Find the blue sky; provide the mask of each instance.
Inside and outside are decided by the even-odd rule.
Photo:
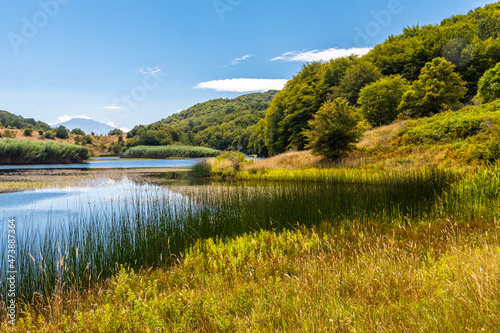
[[[469,10],[495,1],[442,0],[395,0],[349,1],[315,0],[304,1],[262,0],[148,0],[144,1],[62,0],[24,0],[20,1],[2,1],[0,15],[0,109],[53,124],[72,117],[83,116],[120,127],[131,128],[138,124],[149,124],[200,102],[216,98],[232,98],[247,92],[279,88],[297,72],[305,62],[331,58],[350,53],[365,54],[370,47],[382,42],[391,34],[398,34],[407,26],[437,23],[453,14],[466,14]]]

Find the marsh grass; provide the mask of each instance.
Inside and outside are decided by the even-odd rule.
[[[6,139],[0,139],[0,164],[59,164],[80,163],[90,158],[90,150],[82,146],[57,142],[41,142]]]
[[[220,154],[220,151],[205,147],[186,146],[172,145],[167,146],[139,146],[130,148],[123,153],[121,157],[128,158],[143,158],[162,159],[175,157],[190,158],[215,157]]]
[[[451,328],[464,322],[449,317],[464,315],[478,315],[477,328],[497,322],[490,314],[498,309],[498,303],[487,303],[498,296],[498,288],[488,281],[496,274],[498,251],[493,246],[498,244],[498,183],[500,168],[495,168],[463,178],[436,170],[405,174],[369,175],[318,182],[238,182],[213,186],[168,187],[174,192],[152,194],[125,204],[109,204],[67,224],[54,224],[43,232],[28,228],[20,235],[18,260],[23,272],[18,288],[21,300],[28,306],[22,328],[28,328],[27,319],[42,314],[40,327],[59,325],[55,332],[67,324],[70,331],[97,330],[109,331],[138,329],[138,321],[166,329],[218,331],[271,326],[274,330],[312,329],[316,325],[325,325],[326,329],[374,329],[379,324],[390,322],[389,330],[395,331],[412,322],[425,322],[430,330],[441,324]],[[426,309],[436,309],[437,321],[425,315]],[[173,266],[170,274],[146,273]],[[471,284],[470,275],[479,269],[478,284]],[[159,290],[147,276],[165,281]],[[230,249],[235,243],[247,246],[239,257],[238,249]],[[121,265],[141,274],[123,271],[114,279]],[[450,278],[454,280],[453,289],[445,289]],[[462,204],[467,216],[456,210]],[[450,303],[460,295],[464,295],[460,302]],[[260,248],[269,253],[259,258]],[[1,254],[0,263],[5,266],[6,259]],[[398,326],[398,315],[405,319]],[[468,261],[465,270],[459,263]],[[450,266],[441,273],[444,263]],[[326,245],[313,245],[324,240]],[[135,280],[144,274],[145,280]]]

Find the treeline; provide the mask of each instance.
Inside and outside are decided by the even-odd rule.
[[[237,150],[247,153],[255,153],[249,144],[251,136],[259,120],[264,118],[266,110],[277,91],[267,91],[269,92],[248,94],[232,99],[217,99],[198,104],[186,110],[147,126],[137,126],[128,133],[127,147],[146,145],[151,146],[179,144],[183,145],[208,147],[218,150]]]
[[[309,63],[276,95],[266,112],[265,118],[260,120],[250,138],[249,149],[261,155],[274,155],[292,149],[302,150],[308,148],[320,151],[315,145],[320,137],[322,146],[334,144],[343,138],[338,131],[348,132],[341,121],[357,119],[357,129],[388,124],[399,118],[413,118],[430,116],[439,112],[458,109],[471,102],[489,101],[499,97],[494,92],[499,89],[500,66],[494,67],[500,60],[500,4],[496,3],[470,12],[466,15],[458,15],[444,20],[438,25],[407,27],[401,35],[389,37],[387,41],[377,46],[368,54],[360,58],[353,56],[338,59],[325,63]],[[325,135],[320,130],[338,133],[337,137]],[[334,121],[334,126],[326,127],[322,125]],[[322,115],[316,114],[322,109]]]
[[[0,164],[9,164],[13,165],[20,164],[61,164],[80,163],[90,158],[90,150],[86,147],[58,142],[44,142],[17,140],[4,139],[0,139]]]
[[[16,129],[20,129],[20,130],[28,128],[36,129],[40,129],[44,131],[51,130],[51,126],[43,122],[34,120],[33,118],[23,118],[22,116],[18,116],[6,111],[0,111],[0,127]]]

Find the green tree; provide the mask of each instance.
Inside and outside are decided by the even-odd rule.
[[[340,82],[339,89],[341,96],[346,98],[351,105],[356,105],[358,101],[359,94],[361,89],[368,84],[376,81],[382,77],[380,70],[371,63],[365,60],[359,60],[352,66],[347,69],[344,76]]]
[[[32,134],[34,130],[32,125],[28,125],[28,127],[26,127],[23,133],[24,136],[32,136]]]
[[[352,150],[362,134],[362,130],[360,127],[361,118],[354,107],[350,106],[348,101],[344,98],[338,98],[333,101],[329,101],[324,104],[309,122],[310,130],[303,131],[308,141],[307,147],[312,148],[313,154],[322,155],[328,158],[337,158]]]
[[[403,96],[399,109],[412,117],[417,117],[428,116],[438,112],[445,108],[451,109],[458,105],[460,100],[465,96],[466,92],[465,83],[461,78],[459,74],[454,71],[455,66],[443,58],[439,57],[434,59],[426,64],[422,69],[418,80],[414,82],[410,88]]]
[[[392,75],[388,77],[385,77],[362,88],[360,92],[359,103],[361,105],[360,110],[367,121],[373,126],[378,126],[392,123],[397,117],[399,113],[398,107],[401,102],[403,94],[409,89],[409,82],[400,75]]]
[[[61,125],[55,130],[56,134],[56,137],[61,139],[65,139],[69,137],[69,133],[67,129],[63,126]]]
[[[485,72],[479,81],[478,88],[478,97],[485,102],[490,102],[499,98],[500,98],[500,61],[496,66]]]
[[[85,135],[85,133],[82,129],[78,128],[73,128],[75,129],[71,130],[71,134],[77,135],[81,135],[81,136]]]

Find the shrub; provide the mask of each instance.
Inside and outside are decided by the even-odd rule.
[[[383,78],[362,88],[359,99],[359,103],[361,106],[361,112],[368,122],[373,126],[378,126],[392,123],[397,117],[399,113],[398,107],[401,102],[403,94],[408,90],[409,84],[407,80],[400,75],[391,75],[393,76]]]
[[[444,108],[452,109],[458,105],[460,100],[465,96],[467,90],[464,83],[459,74],[454,71],[455,67],[449,62],[443,58],[436,58],[430,62],[426,63],[422,69],[418,80],[414,82],[410,88],[403,96],[399,109],[413,117],[418,117],[429,116],[440,111]]]
[[[485,72],[479,81],[478,86],[478,97],[485,102],[490,102],[496,99],[500,99],[500,61],[495,67]]]
[[[329,158],[337,158],[354,149],[354,143],[358,141],[362,134],[362,129],[360,129],[361,117],[356,113],[356,109],[350,105],[346,99],[342,98],[338,98],[324,104],[309,123],[311,129],[304,132],[308,140],[308,147],[312,148],[313,154],[322,155]]]

